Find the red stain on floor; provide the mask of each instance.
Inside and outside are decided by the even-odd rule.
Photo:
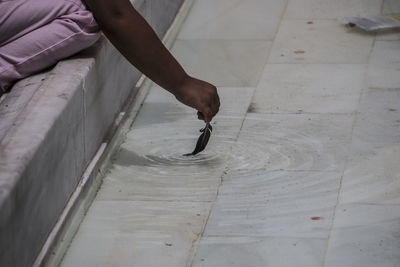
[[[311,220],[321,220],[324,218],[322,217],[318,217],[320,216],[316,217],[311,217]]]
[[[313,24],[313,22],[312,21],[308,21],[307,24]]]
[[[303,54],[306,52],[303,50],[297,50],[293,52],[296,54]]]

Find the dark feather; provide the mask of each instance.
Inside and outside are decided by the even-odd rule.
[[[196,155],[197,154],[204,150],[207,145],[208,142],[211,135],[212,129],[212,127],[210,123],[206,123],[206,124],[205,128],[201,129],[200,132],[202,132],[202,133],[198,139],[196,145],[196,146],[193,152],[185,155],[186,156]]]

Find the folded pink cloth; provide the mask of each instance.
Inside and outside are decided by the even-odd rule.
[[[90,46],[98,39],[100,35],[98,26],[92,14],[80,0],[0,0],[0,90],[7,91],[16,80],[26,77],[34,73],[53,65],[62,59],[72,55]]]

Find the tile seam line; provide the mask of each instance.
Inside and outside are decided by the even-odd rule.
[[[346,152],[346,160],[342,170],[341,173],[340,181],[337,195],[336,199],[336,203],[334,207],[332,216],[332,220],[328,234],[327,242],[325,247],[325,251],[323,259],[323,266],[327,265],[326,264],[326,259],[328,252],[329,246],[329,242],[333,231],[336,212],[339,206],[340,198],[342,187],[343,180],[345,171],[348,165],[348,159],[349,155],[351,152],[351,144],[352,144],[354,128],[356,123],[357,114],[358,113],[354,114],[353,123],[352,123],[350,136],[349,145]],[[359,100],[361,97],[362,93],[362,89],[360,95]]]
[[[313,173],[341,173],[341,170],[317,170],[319,169],[302,170],[290,169],[286,170],[284,169],[280,170],[274,169],[276,170],[269,170],[266,168],[260,168],[258,169],[249,170],[247,169],[239,169],[233,170],[230,172],[239,173],[243,172],[250,173],[248,172],[253,173],[263,172],[270,173],[284,172],[301,173],[308,173],[306,172]]]
[[[197,249],[198,245],[203,237],[204,237],[204,233],[208,224],[211,214],[212,211],[218,198],[218,196],[220,192],[220,188],[223,182],[224,177],[228,175],[232,157],[231,157],[227,159],[224,170],[220,178],[220,182],[217,186],[217,189],[214,200],[210,203],[212,203],[207,217],[201,232],[198,238],[193,244],[191,248],[192,253],[191,253],[190,257],[192,257],[188,260],[189,266],[189,267],[193,267],[195,257],[197,253]],[[239,129],[236,135],[233,139],[233,142],[229,149],[231,153],[233,149],[233,148],[239,137],[243,127],[245,121],[247,117],[247,111],[249,108],[252,102],[254,95],[256,89],[254,87],[253,92],[253,93],[247,106],[245,114],[242,119]]]
[[[287,0],[285,4],[285,6],[280,17],[278,26],[276,28],[271,45],[268,55],[266,59],[266,63],[263,70],[264,72],[266,66],[269,64],[272,52],[272,47],[273,49],[276,39],[276,37],[281,27],[282,23],[285,19],[285,17],[289,4],[289,2],[292,0]],[[257,84],[256,88],[257,90],[260,80],[262,75],[261,75]],[[254,95],[253,96],[254,98]],[[253,101],[253,98],[252,99]]]
[[[355,126],[358,120],[359,114],[358,109],[365,91],[365,87],[368,87],[368,77],[369,69],[371,62],[372,54],[375,46],[377,33],[374,33],[374,38],[372,43],[370,47],[370,51],[367,62],[367,66],[364,74],[363,81],[363,86],[361,90],[359,95],[357,109],[354,115],[353,123],[352,125],[350,137],[349,144],[347,151],[346,160],[345,164],[343,168],[342,175],[340,181],[336,204],[333,212],[331,225],[330,228],[324,256],[323,261],[323,266],[326,267],[326,260],[328,253],[330,240],[334,227],[335,217],[338,209],[340,205],[340,199],[345,171],[349,163],[348,159],[349,159],[351,151],[351,146],[353,141],[354,131]],[[383,8],[384,0],[381,4],[381,9]]]
[[[199,201],[181,200],[183,201],[175,200],[161,200],[163,199],[157,200],[143,200],[125,199],[98,199],[95,201],[106,203],[106,202],[113,203],[113,202],[120,203],[130,203],[134,202],[141,203],[145,202],[154,203],[158,202],[161,203],[166,203],[164,202],[171,203],[213,203],[214,200],[208,201]]]
[[[269,62],[265,65],[368,65],[368,62]]]
[[[272,62],[265,65],[296,65],[300,64],[309,65],[343,65],[347,66],[348,65],[367,66],[369,65],[368,62],[364,63],[355,63],[343,62],[345,63],[337,62],[328,63],[326,62]],[[246,88],[245,86],[243,87],[243,86],[241,87]]]
[[[262,70],[261,71],[257,80],[255,83],[253,94],[250,99],[250,102],[246,110],[246,112],[239,131],[237,137],[235,141],[235,144],[238,139],[242,130],[244,122],[247,118],[249,112],[248,111],[254,100],[255,94],[258,88],[259,88],[260,82],[263,76],[263,74],[270,60],[275,41],[276,41],[276,36],[278,33],[287,10],[289,3],[290,0],[286,0],[285,5],[280,16],[279,22],[276,28],[271,42],[268,51],[268,55],[266,56],[265,63]]]
[[[340,17],[332,18],[312,18],[314,17],[306,18],[287,18],[283,17],[282,20],[289,21],[337,21],[342,25],[344,25],[344,23],[342,23],[341,24],[340,19],[344,17],[350,17],[348,16],[338,16]]]
[[[295,112],[257,112],[250,112],[251,114],[268,115],[320,115],[322,116],[327,115],[325,116],[332,115],[344,116],[347,115],[354,115],[357,113],[355,112],[345,112],[341,113],[337,112],[303,112],[299,113]]]
[[[265,173],[266,170],[268,172],[266,173],[271,173],[288,172],[292,172],[294,173],[299,172],[303,172],[322,173],[338,173],[341,171],[337,170],[297,170],[284,170],[286,169],[280,170],[268,170],[265,168],[261,168],[259,169],[248,170],[246,169],[233,170],[232,172],[239,174],[242,172],[246,172],[246,174],[250,172],[252,173],[256,173],[261,172]]]
[[[346,205],[347,206],[352,205],[356,205],[371,206],[384,207],[393,206],[400,207],[400,203],[380,203],[364,202],[349,202],[345,203],[342,203],[342,205]]]
[[[227,235],[221,234],[210,234],[212,235],[207,235],[204,237],[209,238],[246,238],[265,239],[274,238],[293,239],[302,239],[306,240],[313,239],[325,240],[328,238],[326,237],[308,237],[296,236],[272,235],[257,235],[237,234],[225,234]]]
[[[284,21],[285,15],[286,14],[289,4],[289,2],[292,0],[286,0],[285,6],[284,7],[280,16],[278,25],[275,30],[273,37],[273,41],[271,45],[271,46],[266,62],[267,65],[269,60],[271,54],[273,45],[275,41],[275,38],[278,33],[281,26],[283,19]],[[264,68],[265,70],[265,67]]]
[[[192,41],[217,42],[270,42],[272,43],[275,38],[261,39],[263,38],[252,38],[238,39],[234,38],[230,39],[221,39],[209,38],[211,39],[205,38],[177,38],[176,41]]]

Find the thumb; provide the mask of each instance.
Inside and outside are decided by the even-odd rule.
[[[199,111],[198,110],[197,115],[199,120],[205,120],[204,117],[204,115]]]

